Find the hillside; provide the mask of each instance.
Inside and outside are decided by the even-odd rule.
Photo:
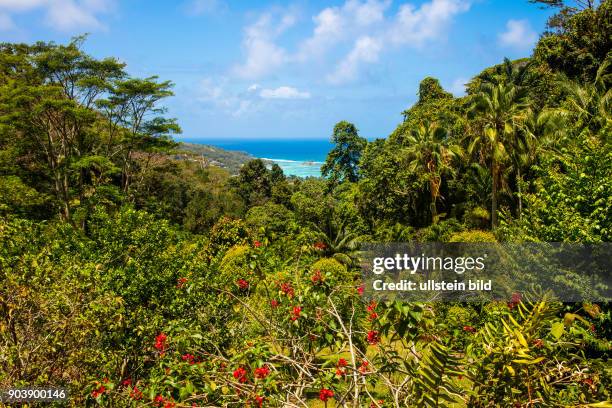
[[[242,164],[254,158],[246,152],[225,150],[211,145],[188,143],[181,143],[178,148],[178,152],[175,158],[179,159],[189,157],[191,160],[202,161],[208,166],[214,166],[227,169],[232,174],[237,174]]]

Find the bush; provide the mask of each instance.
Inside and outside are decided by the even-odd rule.
[[[246,278],[251,273],[251,269],[249,267],[249,247],[245,245],[236,245],[227,251],[221,261],[219,268],[222,278],[221,278],[223,282],[229,282],[241,278]]]
[[[349,276],[346,266],[345,266],[336,260],[332,258],[322,258],[313,264],[310,269],[311,273],[315,273],[316,271],[320,271],[323,276],[325,276],[329,284],[337,284],[339,283],[348,284],[352,283],[352,279]]]
[[[491,232],[479,230],[472,230],[468,231],[459,232],[454,234],[450,236],[449,242],[464,242],[468,243],[483,242],[497,242],[495,235]]]
[[[490,223],[490,214],[488,210],[482,207],[475,207],[465,213],[464,218],[464,222],[471,228],[475,228],[479,229],[486,228]]]
[[[254,207],[249,210],[246,216],[246,225],[259,236],[262,232],[266,235],[282,235],[287,233],[291,222],[293,219],[293,213],[287,209],[284,205],[268,202],[261,206]]]

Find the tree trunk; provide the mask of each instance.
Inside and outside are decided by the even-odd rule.
[[[519,221],[522,217],[522,193],[521,189],[522,179],[520,169],[519,167],[517,170],[517,179],[518,199],[518,213]]]
[[[437,222],[437,209],[436,205],[437,199],[439,192],[440,186],[440,182],[438,178],[434,178],[430,183],[431,196],[431,200],[430,209],[432,216],[432,224],[438,223]]]
[[[492,209],[491,211],[492,229],[496,229],[498,221],[497,218],[497,208],[498,202],[497,204],[498,186],[498,170],[499,172],[498,166],[495,160],[493,160],[492,167]]]

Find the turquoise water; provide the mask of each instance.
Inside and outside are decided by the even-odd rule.
[[[291,175],[301,177],[321,177],[320,169],[323,163],[324,162],[308,161],[303,162],[301,161],[287,160],[283,159],[261,158],[263,159],[271,161],[279,165],[282,169],[285,175]]]
[[[320,168],[333,145],[327,140],[316,139],[312,140],[229,140],[203,139],[193,139],[185,138],[178,140],[186,142],[206,144],[216,146],[226,150],[230,150],[246,152],[255,157],[265,159],[278,164],[283,170],[286,175],[292,175],[300,177],[321,177]]]

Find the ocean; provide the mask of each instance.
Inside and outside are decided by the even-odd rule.
[[[178,140],[191,143],[205,144],[219,147],[225,150],[230,150],[246,152],[255,157],[272,161],[278,164],[286,175],[292,175],[300,177],[321,177],[320,168],[333,146],[328,140],[235,140],[193,139],[184,138]]]

